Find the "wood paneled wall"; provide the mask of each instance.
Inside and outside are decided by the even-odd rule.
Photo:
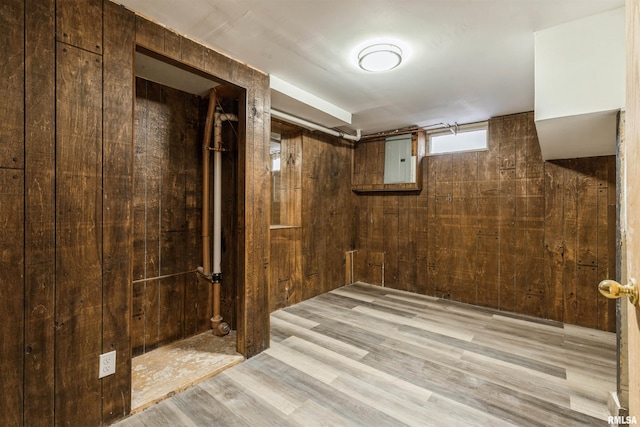
[[[272,186],[271,215],[271,225],[301,226],[301,214],[302,174],[302,131],[287,134],[282,134],[280,145],[280,171],[272,171],[271,179],[275,182]]]
[[[202,195],[202,122],[200,110],[203,100],[199,97],[138,78],[136,81],[133,232],[134,240],[132,325],[131,332],[133,356],[138,355],[162,345],[209,329],[212,315],[211,285],[198,279],[195,269],[202,264],[201,223]],[[234,191],[229,203],[235,203],[236,196]],[[234,182],[224,188],[234,190]],[[161,276],[172,276],[153,280]]]
[[[542,162],[532,112],[491,119],[489,126],[489,147],[487,151],[431,156],[423,159],[423,188],[421,192],[368,194],[359,194],[358,235],[355,279],[429,295],[607,330],[615,329],[614,303],[605,299],[597,291],[598,281],[615,275],[615,157],[605,157]]]
[[[356,195],[352,193],[350,180],[353,146],[340,139],[322,134],[305,131],[298,137],[287,138],[289,153],[299,153],[282,159],[283,168],[286,160],[291,159],[289,188],[294,190],[301,185],[301,191],[294,193],[293,197],[298,207],[293,208],[293,212],[299,212],[301,228],[271,228],[271,260],[270,307],[272,311],[288,306],[344,285],[345,281],[345,252],[353,249],[356,241]],[[296,148],[297,143],[302,149]],[[301,184],[296,183],[301,179]]]
[[[132,305],[134,113],[134,51],[136,43],[234,85],[242,92],[240,103],[243,114],[239,124],[237,187],[243,196],[236,204],[238,303],[237,308],[238,350],[249,357],[267,348],[269,340],[268,271],[269,154],[270,106],[268,77],[106,0],[5,0],[0,5],[1,95],[0,114],[0,256],[0,299],[4,318],[0,325],[0,380],[5,391],[0,398],[0,425],[97,425],[121,419],[130,411],[131,361],[130,338]],[[99,353],[117,351],[117,374],[98,380]]]
[[[136,78],[133,234],[134,240],[132,325],[131,330],[133,356],[210,329],[210,319],[213,315],[212,287],[210,283],[199,279],[195,271],[202,263],[202,140],[208,100],[155,83]],[[225,148],[223,163],[223,191],[224,209],[222,268],[224,274],[222,298],[223,319],[236,329],[236,262],[237,151],[236,130],[224,122],[222,131]],[[237,114],[237,107],[232,99],[219,99],[225,112]]]

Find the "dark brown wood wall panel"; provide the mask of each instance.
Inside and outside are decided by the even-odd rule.
[[[56,403],[55,407],[56,423],[64,425],[95,425],[101,422],[101,383],[98,377],[97,367],[102,345],[102,224],[102,60],[99,55],[59,42],[57,46],[56,121],[56,329],[55,349]]]
[[[211,287],[209,283],[196,280],[195,270],[202,262],[201,224],[202,192],[202,145],[200,128],[201,108],[208,104],[196,96],[138,78],[136,82],[136,120],[133,192],[133,242],[134,262],[132,348],[135,355],[209,329],[212,314]],[[229,224],[236,222],[232,212],[224,212],[226,243],[235,248]],[[225,160],[226,180],[233,180],[236,175],[232,157]],[[233,206],[237,196],[232,185],[225,185],[228,205]],[[227,287],[234,288],[233,271],[231,267]],[[224,266],[231,265],[234,257],[226,257]],[[233,318],[233,297],[231,301],[229,313]]]
[[[301,250],[302,242],[301,235],[302,231],[301,227],[271,228],[270,276],[270,311],[275,311],[284,308],[301,301],[302,273],[302,264],[303,262]]]
[[[243,162],[230,177],[242,191],[252,188],[251,199],[237,200],[230,235],[237,234],[238,243],[228,240],[229,251],[242,256],[233,276],[242,287],[242,294],[228,293],[230,320],[240,311],[238,349],[249,357],[267,348],[269,340],[267,295],[268,252],[268,151],[269,105],[267,76],[146,20],[109,1],[6,0],[0,6],[1,88],[0,116],[4,124],[0,130],[0,213],[3,229],[0,276],[0,295],[4,309],[0,357],[2,385],[12,393],[3,393],[0,423],[8,425],[95,425],[113,422],[129,413],[131,330],[152,331],[140,322],[149,294],[158,301],[162,284],[154,281],[131,287],[131,279],[161,272],[161,243],[174,247],[184,244],[179,235],[184,233],[190,246],[198,216],[193,187],[186,188],[183,196],[191,201],[180,217],[190,226],[175,231],[174,224],[164,224],[177,235],[161,240],[161,216],[155,217],[155,234],[136,236],[132,226],[154,218],[141,215],[133,194],[142,184],[146,190],[160,196],[160,181],[133,179],[132,158],[140,160],[141,153],[133,151],[133,56],[135,42],[228,80],[240,92],[241,118],[238,131],[240,142],[238,157]],[[117,375],[98,380],[99,353],[117,350]],[[139,252],[141,241],[155,238],[149,262],[132,274],[131,254]],[[184,180],[198,174],[197,168],[186,169]],[[152,154],[157,146],[144,142]],[[154,342],[159,340],[156,320]],[[184,277],[185,285],[195,276]],[[255,268],[248,280],[246,272]],[[246,109],[252,118],[243,117]]]
[[[25,341],[24,425],[54,425],[54,336],[55,246],[55,135],[54,131],[55,117],[55,0],[43,1],[30,0],[25,2],[26,31],[25,36],[25,249]]]
[[[270,310],[274,311],[341,286],[345,283],[346,252],[353,249],[358,233],[366,233],[366,229],[357,227],[356,209],[357,199],[351,190],[350,182],[353,159],[353,145],[337,138],[301,130],[290,135],[283,136],[282,155],[282,168],[290,168],[282,175],[286,183],[283,197],[289,198],[288,214],[282,216],[295,227],[271,227],[270,281]],[[356,255],[354,269],[370,272],[367,268],[358,265],[359,259]]]
[[[56,40],[94,53],[102,54],[103,50],[103,0],[61,0],[56,2]]]
[[[0,77],[2,81],[0,88],[0,116],[3,121],[0,131],[0,168],[24,168],[24,78],[25,74],[24,63],[25,56],[24,41],[25,16],[24,11],[24,2],[16,0],[3,1],[0,7],[0,52]]]
[[[356,220],[356,199],[350,188],[351,171],[353,150],[352,145],[340,139],[305,131],[302,136],[302,263],[303,279],[301,297],[304,300],[344,285],[345,263],[345,252],[354,248],[357,233]]]
[[[223,122],[222,129],[222,139],[225,150],[222,154],[223,169],[222,174],[222,198],[223,202],[222,211],[222,243],[221,266],[223,274],[223,281],[221,289],[221,316],[235,331],[237,328],[237,291],[239,283],[238,270],[238,257],[237,250],[239,242],[238,235],[238,202],[239,194],[237,189],[238,175],[238,158],[239,134],[237,122]],[[238,114],[238,98],[227,98],[222,106],[226,113]],[[201,319],[199,332],[209,329],[211,316],[200,316],[200,309],[198,313]],[[212,313],[212,305],[210,305],[207,312]],[[209,285],[206,292],[213,291]],[[201,312],[205,314],[205,307]],[[202,259],[201,254],[198,259]]]
[[[247,184],[245,188],[246,212],[245,210],[246,242],[248,246],[244,247],[246,263],[246,279],[244,299],[247,313],[251,313],[252,321],[247,322],[244,336],[245,348],[243,354],[250,357],[269,347],[269,292],[268,288],[269,256],[269,223],[270,201],[269,195],[270,187],[269,168],[270,112],[270,101],[268,77],[257,71],[253,71],[247,93],[248,97],[247,128],[253,130],[253,134],[247,134],[246,147],[246,167],[244,174]]]
[[[185,126],[185,141],[196,141],[196,144],[186,144],[184,154],[185,194],[186,259],[197,267],[202,264],[202,230],[201,226],[202,216],[202,133],[199,126]],[[210,284],[198,279],[196,274],[185,275],[185,293],[184,332],[185,336],[191,336],[208,329],[210,322],[206,316],[212,313],[211,300],[211,288]],[[187,114],[191,119],[197,118],[199,124],[204,122],[206,115],[206,108],[203,103],[208,101],[201,100],[198,110]]]
[[[24,270],[24,171],[19,169],[0,168],[0,221],[3,225],[0,229],[0,301],[2,301],[3,321],[0,327],[0,378],[4,391],[0,400],[3,409],[0,413],[0,423],[4,425],[21,425],[23,408],[24,318],[23,288],[24,284],[23,274]]]
[[[125,9],[105,0],[104,7],[104,71],[103,120],[105,124],[103,138],[103,310],[102,354],[116,350],[116,374],[102,379],[102,423],[109,424],[130,412],[131,382],[131,368],[130,321],[131,317],[133,236],[132,231],[133,167],[133,100],[135,90],[133,74],[133,49],[135,33],[135,16]]]
[[[2,369],[0,380],[4,391],[0,400],[0,425],[19,425],[23,423],[24,394],[25,388],[23,380],[26,359],[24,338],[25,324],[25,305],[24,292],[26,284],[24,275],[25,257],[25,193],[24,130],[25,26],[25,12],[24,1],[11,0],[0,4],[0,53],[2,57],[0,68],[2,102],[0,106],[0,173],[0,252],[0,301],[3,319],[0,329],[0,365]]]
[[[424,159],[422,191],[399,196],[397,192],[358,194],[358,222],[356,266],[356,279],[381,285],[384,270],[384,285],[401,289],[415,289],[424,294],[607,330],[613,330],[613,304],[599,295],[596,289],[598,281],[613,275],[615,212],[615,165],[611,157],[542,162],[532,112],[493,118],[489,123],[489,145],[486,151],[433,156]],[[379,163],[379,150],[369,143],[360,145],[358,158],[367,164],[354,163],[354,183],[366,187],[366,172]],[[409,235],[419,236],[414,244]]]
[[[159,202],[160,230],[160,253],[159,258],[160,276],[189,272],[186,259],[187,245],[185,159],[185,145],[199,145],[195,138],[190,141],[185,140],[186,129],[191,119],[197,124],[198,113],[197,108],[199,103],[196,97],[165,87],[163,91],[162,107],[157,110],[159,123],[156,125],[161,134],[159,138],[160,160],[160,198]],[[159,280],[159,316],[158,337],[159,345],[173,342],[183,337],[183,322],[185,307],[185,275],[181,275]],[[193,271],[202,260],[194,260]],[[147,129],[152,135],[154,131]]]

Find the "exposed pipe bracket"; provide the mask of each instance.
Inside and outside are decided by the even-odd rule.
[[[199,277],[210,282],[212,282],[212,275],[211,273],[205,274],[204,271],[203,267],[198,267],[196,271]]]

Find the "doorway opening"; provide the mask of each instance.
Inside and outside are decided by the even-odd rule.
[[[133,179],[133,234],[134,242],[131,333],[132,363],[132,412],[138,411],[242,361],[236,343],[237,288],[238,144],[243,143],[237,120],[245,116],[244,90],[198,70],[138,46],[135,53],[135,122]],[[211,330],[213,317],[223,318],[229,334],[214,335]],[[219,149],[214,150],[212,117],[225,119],[216,121]],[[216,290],[210,265],[216,255],[217,260]],[[221,194],[214,207],[214,174]],[[217,249],[213,250],[210,236],[216,233],[218,229]],[[216,207],[219,212],[217,224],[212,220]],[[215,150],[221,163],[212,162]]]

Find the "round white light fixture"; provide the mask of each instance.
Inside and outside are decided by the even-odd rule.
[[[358,55],[358,63],[359,67],[366,71],[373,72],[381,72],[391,70],[399,66],[402,61],[402,50],[394,44],[382,43],[371,45],[361,50]]]

